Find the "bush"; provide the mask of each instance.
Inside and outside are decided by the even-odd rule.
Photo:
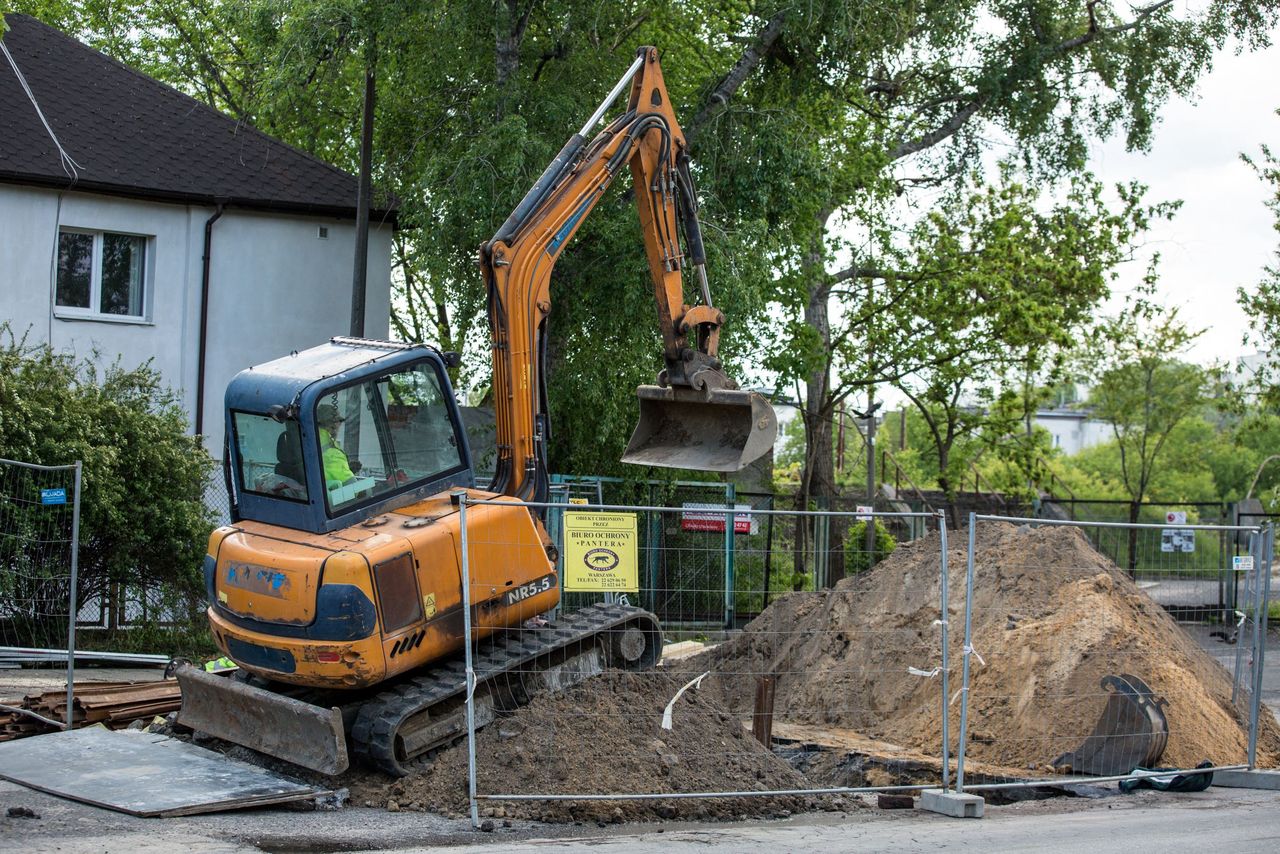
[[[188,421],[176,394],[162,385],[160,375],[148,364],[129,370],[116,363],[102,369],[98,354],[82,359],[16,338],[7,324],[0,324],[0,457],[44,465],[63,465],[83,461],[80,533],[78,605],[105,593],[110,585],[163,586],[179,595],[199,595],[202,588],[200,567],[214,519],[202,499],[213,464],[199,439],[188,433]]]
[[[896,547],[897,541],[888,531],[878,519],[875,522],[875,547],[873,555],[869,555],[865,548],[866,522],[857,522],[848,529],[844,540],[845,573],[849,576],[865,571],[892,553]]]

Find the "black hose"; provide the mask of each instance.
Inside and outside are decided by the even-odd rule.
[[[698,216],[698,205],[689,166],[690,159],[687,154],[681,154],[677,173],[680,195],[683,202],[682,217],[690,260],[694,266],[705,265],[706,257]]]
[[[533,185],[494,236],[493,241],[508,242],[524,223],[530,214],[537,209],[572,167],[578,154],[586,143],[585,138],[579,134],[574,134]]]

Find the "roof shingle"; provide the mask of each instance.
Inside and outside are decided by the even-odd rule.
[[[0,181],[39,185],[195,204],[226,204],[265,210],[354,218],[357,178],[269,136],[104,55],[33,18],[12,13],[4,17],[10,29],[2,38],[62,145],[80,167],[74,184],[63,168],[58,152],[8,62],[0,59]],[[371,220],[395,222],[394,203],[389,210],[371,210]]]

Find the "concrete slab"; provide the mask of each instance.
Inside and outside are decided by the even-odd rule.
[[[966,793],[962,794],[950,791],[932,789],[920,791],[919,808],[956,818],[983,818],[985,800],[978,795]]]
[[[1212,786],[1218,787],[1260,789],[1280,791],[1280,770],[1256,770],[1216,771],[1213,775]]]

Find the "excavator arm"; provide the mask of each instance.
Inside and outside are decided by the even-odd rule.
[[[481,250],[481,264],[488,290],[498,456],[493,489],[528,501],[546,500],[548,483],[546,446],[549,428],[545,375],[545,331],[550,309],[550,277],[557,259],[625,164],[631,171],[646,254],[654,290],[665,365],[655,386],[640,386],[641,420],[622,459],[629,463],[734,472],[768,451],[776,435],[776,419],[769,404],[758,393],[741,391],[723,372],[717,352],[724,315],[711,304],[687,145],[665,87],[656,48],[641,47],[631,67],[585,125],[567,143],[495,235]],[[588,142],[587,136],[630,82],[628,108]],[[692,305],[685,303],[684,272],[690,267],[696,272],[702,302]]]

